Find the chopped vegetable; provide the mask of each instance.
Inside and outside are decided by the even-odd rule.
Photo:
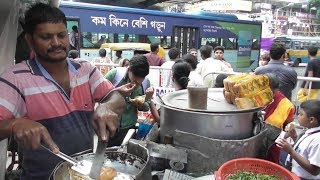
[[[281,179],[273,175],[269,175],[263,174],[257,173],[259,174],[255,173],[242,171],[237,171],[236,173],[228,176],[227,179],[228,180],[279,180]]]

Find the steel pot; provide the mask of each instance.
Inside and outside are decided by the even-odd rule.
[[[131,149],[132,153],[127,153],[119,151],[114,148],[107,148],[105,155],[105,159],[104,166],[113,167],[117,172],[121,173],[121,178],[125,180],[133,179],[138,180],[146,180],[151,179],[151,170],[149,164],[149,159],[148,150],[144,147],[133,144],[129,142],[127,149]],[[70,180],[70,171],[71,165],[66,162],[60,162],[56,167],[50,176],[50,180]],[[72,157],[79,161],[85,160],[92,161],[94,156],[91,150],[89,150],[73,155]]]
[[[168,93],[161,97],[163,103],[157,102],[161,105],[160,132],[160,136],[162,143],[165,135],[172,135],[176,129],[216,139],[230,139],[228,140],[244,139],[252,136],[255,114],[264,108],[261,107],[243,110],[239,110],[233,105],[226,102],[224,97],[222,88],[213,88],[208,90],[207,108],[206,110],[189,108],[188,101],[188,94],[187,90],[184,90]]]

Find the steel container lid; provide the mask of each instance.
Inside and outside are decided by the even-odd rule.
[[[236,105],[230,104],[225,100],[223,93],[223,88],[209,88],[208,91],[207,104],[207,108],[206,110],[200,109],[195,109],[189,108],[188,101],[188,91],[186,90],[181,90],[173,92],[168,93],[164,95],[161,97],[163,102],[164,103],[159,103],[163,106],[170,106],[168,107],[189,111],[208,113],[239,113],[256,112],[261,110],[265,108],[266,107],[257,107],[249,109],[237,109]]]

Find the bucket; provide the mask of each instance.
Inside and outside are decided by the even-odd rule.
[[[188,91],[188,102],[189,108],[196,109],[207,109],[207,103],[208,91],[208,87],[200,87],[196,86],[198,87],[187,87]]]

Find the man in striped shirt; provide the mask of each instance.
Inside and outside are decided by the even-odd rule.
[[[60,159],[39,146],[42,144],[48,147],[55,153],[60,151],[69,155],[93,148],[93,129],[98,135],[100,139],[105,140],[114,135],[118,126],[119,117],[125,107],[125,102],[122,96],[115,90],[110,82],[104,79],[99,71],[87,61],[67,59],[68,39],[68,34],[66,26],[66,16],[58,9],[48,5],[39,3],[30,8],[25,14],[25,22],[26,40],[35,53],[36,57],[7,69],[0,77],[0,140],[11,137],[16,140],[23,153],[23,173],[21,179],[47,179]],[[134,87],[129,84],[117,89],[124,94],[131,93]],[[94,111],[94,106],[97,101],[101,103]]]

